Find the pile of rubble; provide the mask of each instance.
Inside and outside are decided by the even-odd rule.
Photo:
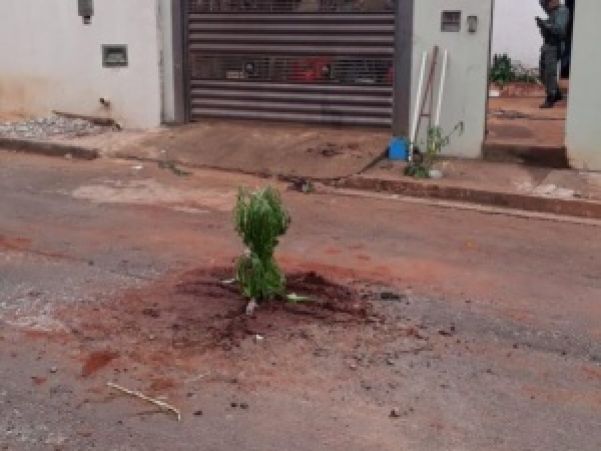
[[[54,137],[77,137],[98,134],[108,130],[108,127],[97,125],[87,120],[78,118],[69,118],[57,115],[53,115],[48,117],[36,118],[23,121],[13,122],[0,122],[0,137],[43,140]]]

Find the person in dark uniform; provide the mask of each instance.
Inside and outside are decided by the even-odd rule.
[[[546,99],[540,108],[552,108],[556,102],[562,100],[562,95],[558,83],[558,64],[561,57],[567,36],[570,14],[569,9],[558,0],[540,0],[540,4],[549,17],[546,20],[536,16],[536,22],[543,37],[544,42],[541,49],[540,68],[540,76],[546,90]]]

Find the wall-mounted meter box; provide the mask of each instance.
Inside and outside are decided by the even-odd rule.
[[[127,45],[102,45],[102,61],[103,67],[109,68],[113,67],[124,67],[128,66],[128,52]]]
[[[461,32],[461,19],[462,15],[461,11],[455,11],[457,10],[449,11],[442,11],[441,24],[441,32]]]
[[[91,19],[94,14],[94,0],[78,0],[78,13],[80,17],[82,17],[84,24],[91,24]]]

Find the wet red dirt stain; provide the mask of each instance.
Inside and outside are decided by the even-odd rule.
[[[81,374],[82,377],[89,377],[108,365],[114,360],[119,357],[118,353],[110,351],[96,351],[89,354],[84,363],[82,367]]]
[[[601,381],[601,368],[595,367],[589,367],[585,366],[581,368],[583,372],[589,380],[596,380]]]
[[[275,300],[262,303],[252,316],[245,315],[247,300],[240,293],[238,286],[221,283],[231,277],[232,268],[217,268],[201,268],[168,276],[144,288],[125,291],[118,297],[93,306],[80,308],[75,316],[69,308],[56,314],[66,325],[82,351],[101,344],[105,350],[96,350],[87,355],[81,369],[82,377],[90,377],[120,356],[120,367],[132,369],[135,364],[149,365],[156,369],[169,367],[176,363],[184,365],[191,359],[208,354],[213,355],[239,347],[244,341],[257,335],[268,336],[271,344],[277,338],[286,340],[311,323],[328,328],[347,325],[368,324],[378,320],[369,301],[354,286],[336,282],[312,271],[298,271],[287,274],[287,291],[308,298],[308,302],[292,303]],[[152,389],[158,391],[169,388],[169,382],[153,381],[154,375],[148,379]],[[127,353],[119,355],[114,349],[128,349]]]
[[[176,392],[200,374],[203,382],[243,384],[246,390],[265,383],[301,388],[312,375],[303,373],[303,365],[312,365],[315,353],[325,352],[354,353],[357,346],[373,346],[376,353],[396,340],[408,340],[410,349],[424,349],[420,333],[409,328],[405,321],[386,324],[387,320],[374,301],[380,299],[374,292],[381,284],[373,285],[370,281],[339,277],[329,272],[316,272],[297,267],[287,274],[287,292],[308,297],[310,302],[293,303],[276,300],[261,303],[252,316],[245,313],[248,300],[242,296],[238,286],[222,283],[232,275],[232,267],[205,267],[173,273],[142,287],[123,291],[116,297],[78,308],[76,313],[69,307],[55,311],[56,316],[71,332],[74,343],[85,360],[80,374],[87,377],[108,366],[116,356],[113,352],[100,350],[121,350],[118,363],[110,366],[111,376],[126,375],[143,383],[146,390],[157,395]],[[341,363],[335,360],[327,364],[333,368]],[[276,368],[272,366],[275,354],[279,355]]]
[[[27,238],[19,237],[7,237],[3,235],[0,235],[0,251],[8,251],[33,254],[48,258],[59,259],[70,259],[70,257],[64,254],[53,252],[49,252],[32,248],[32,240]]]
[[[28,250],[31,244],[31,240],[24,238],[17,237],[15,238],[11,238],[1,235],[0,236],[0,249],[12,251],[21,251]]]
[[[40,385],[44,384],[47,380],[45,377],[33,376],[31,378],[32,382],[36,385]]]
[[[371,261],[371,257],[367,255],[363,254],[359,254],[354,257],[358,260],[365,261]]]
[[[175,387],[175,382],[170,378],[154,378],[151,382],[149,387],[151,391],[155,392],[159,392],[169,390]]]

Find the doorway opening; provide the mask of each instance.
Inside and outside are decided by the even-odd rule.
[[[483,150],[484,158],[493,161],[516,162],[538,166],[562,168],[568,166],[565,144],[565,129],[569,91],[569,78],[574,6],[575,0],[563,0],[570,12],[567,37],[562,49],[558,71],[559,84],[563,99],[555,104],[553,108],[540,109],[546,98],[545,89],[540,80],[540,51],[543,41],[535,21],[536,17],[547,17],[537,1],[525,2],[521,0],[501,0],[495,2],[493,17],[493,27],[491,47],[491,64],[487,110],[486,138]]]

